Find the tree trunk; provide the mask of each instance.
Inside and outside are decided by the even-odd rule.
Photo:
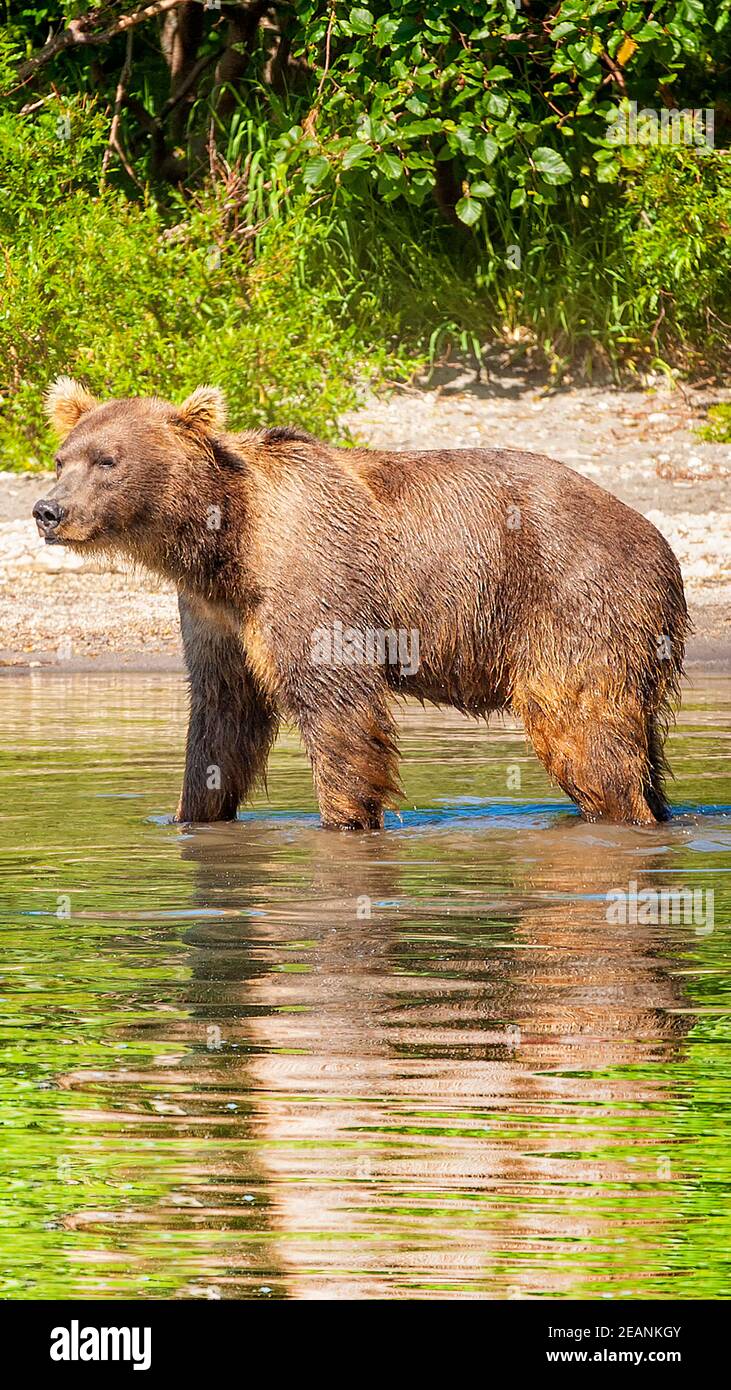
[[[226,48],[216,69],[215,80],[217,114],[222,117],[229,115],[236,105],[236,89],[247,70],[261,19],[271,7],[270,0],[257,0],[248,8],[224,5],[223,11],[228,21]]]
[[[174,98],[187,78],[196,60],[198,49],[202,38],[204,9],[202,3],[186,3],[166,15],[161,25],[161,48],[170,72],[170,97]],[[170,140],[173,145],[178,145],[184,136],[191,102],[196,94],[193,87],[188,95],[174,106],[170,116]]]

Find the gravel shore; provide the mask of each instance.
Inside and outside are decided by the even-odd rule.
[[[689,663],[722,670],[731,666],[731,485],[731,447],[701,442],[694,433],[709,403],[729,397],[729,393],[661,389],[630,392],[604,388],[567,388],[552,392],[506,375],[481,386],[455,376],[429,388],[400,388],[369,400],[343,420],[352,437],[379,448],[512,447],[550,454],[590,477],[648,516],[673,546],[682,566],[695,634],[689,650]],[[52,666],[79,668],[182,666],[174,588],[140,573],[100,564],[40,543],[29,510],[48,485],[48,475],[0,473],[0,667],[13,669]]]

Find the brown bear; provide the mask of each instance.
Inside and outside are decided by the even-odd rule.
[[[295,721],[307,749],[324,826],[377,829],[400,795],[391,693],[446,705],[479,717],[502,709],[520,716],[540,761],[587,818],[649,824],[666,818],[663,741],[679,687],[688,620],[679,565],[665,540],[647,520],[592,482],[549,458],[501,448],[395,453],[333,447],[288,427],[229,434],[220,392],[202,386],[179,407],[157,398],[98,401],[79,385],[63,377],[49,390],[48,413],[61,436],[55,487],[33,512],[47,543],[121,552],[176,583],[191,702],[185,774],[177,819],[197,822],[231,818],[262,777],[280,718]]]

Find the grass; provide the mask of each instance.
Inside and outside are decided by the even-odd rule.
[[[707,424],[701,427],[697,432],[700,438],[712,443],[731,444],[731,404],[724,403],[713,406],[708,410]]]

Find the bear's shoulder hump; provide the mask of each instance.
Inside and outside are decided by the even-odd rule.
[[[268,445],[274,445],[293,442],[319,443],[316,437],[307,431],[297,426],[276,426],[263,430],[261,437],[261,442]]]

